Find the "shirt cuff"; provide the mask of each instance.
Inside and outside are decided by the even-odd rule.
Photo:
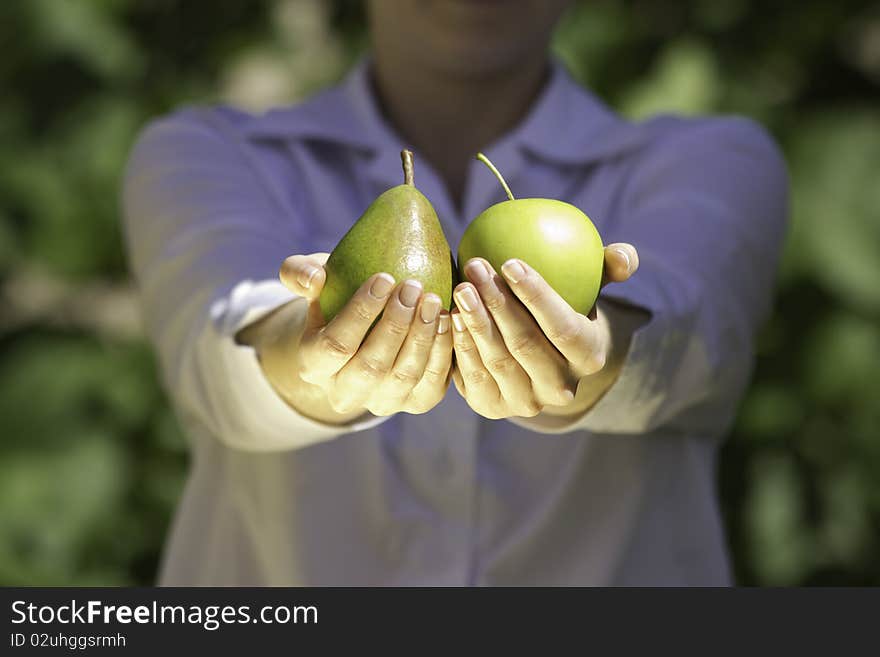
[[[652,317],[633,333],[628,351],[617,378],[604,394],[590,409],[574,417],[543,414],[530,418],[509,418],[513,423],[539,433],[560,434],[583,430],[604,434],[634,434],[646,432],[654,426],[667,399],[673,374],[679,369],[682,351],[690,329],[684,323],[671,321],[669,309],[660,292],[649,287],[650,275],[640,270],[640,275],[603,292],[602,297],[648,310]]]
[[[202,362],[209,377],[207,384],[213,388],[214,408],[219,410],[221,441],[233,447],[253,451],[276,451],[299,448],[338,436],[371,428],[389,419],[370,415],[343,425],[326,424],[304,416],[289,405],[278,395],[265,377],[253,347],[235,343],[235,335],[242,328],[256,321],[285,303],[292,302],[301,306],[297,321],[304,321],[307,309],[307,299],[294,295],[278,281],[268,280],[257,282],[246,281],[237,285],[228,296],[214,303],[211,309],[211,322],[202,342]]]

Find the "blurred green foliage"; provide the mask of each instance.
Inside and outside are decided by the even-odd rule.
[[[0,280],[3,306],[0,343],[0,584],[147,584],[153,581],[162,542],[186,472],[186,444],[159,387],[150,348],[126,313],[133,306],[120,239],[117,198],[122,165],[137,130],[148,118],[188,102],[223,101],[255,106],[294,101],[338,77],[366,43],[360,2],[304,0],[6,0],[0,4],[0,142]],[[575,3],[558,34],[554,49],[579,78],[627,115],[638,117],[657,112],[748,114],[768,125],[786,151],[793,185],[792,216],[776,309],[761,337],[755,378],[720,462],[721,495],[738,580],[744,584],[880,584],[880,194],[880,6],[864,1],[759,3],[755,0],[595,0]]]

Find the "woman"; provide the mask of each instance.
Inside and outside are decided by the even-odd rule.
[[[166,553],[161,582],[176,585],[422,584],[427,585],[567,584],[718,585],[731,580],[714,489],[714,458],[749,376],[754,332],[767,311],[785,222],[787,187],[784,163],[772,141],[755,124],[738,118],[623,120],[575,82],[547,53],[551,35],[568,2],[431,0],[367,3],[373,50],[339,85],[299,105],[253,116],[225,108],[187,110],[157,121],[145,130],[131,157],[123,194],[129,252],[167,387],[192,444],[192,471]],[[511,260],[497,273],[482,258],[468,262],[451,317],[418,283],[375,272],[334,320],[326,324],[315,301],[325,281],[325,255],[374,197],[399,182],[399,151],[408,145],[416,151],[418,186],[433,203],[454,248],[469,220],[502,196],[493,178],[472,159],[482,149],[500,166],[517,195],[564,199],[588,212],[604,238],[606,287],[589,318],[572,310],[525,261]]]

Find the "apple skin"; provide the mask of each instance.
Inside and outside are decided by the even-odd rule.
[[[604,267],[604,249],[600,235],[587,215],[573,205],[554,199],[526,198],[501,202],[488,208],[475,218],[466,229],[459,246],[458,258],[461,280],[468,280],[463,268],[470,258],[485,257],[499,274],[502,264],[512,258],[522,259],[533,268],[579,313],[587,314],[593,306],[598,296]]]

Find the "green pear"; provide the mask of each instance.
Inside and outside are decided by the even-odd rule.
[[[425,292],[432,292],[441,297],[443,307],[450,308],[455,264],[449,246],[434,208],[425,196],[415,187],[413,179],[413,157],[411,151],[405,150],[401,152],[404,174],[404,183],[387,190],[375,199],[335,247],[325,264],[326,281],[318,302],[325,319],[328,323],[367,279],[377,272],[388,272],[399,282],[409,278],[420,281]]]
[[[458,256],[462,280],[467,280],[463,269],[469,259],[475,257],[486,258],[498,272],[503,263],[512,258],[523,260],[534,269],[578,312],[587,314],[595,303],[600,287],[604,264],[604,249],[600,235],[587,215],[573,205],[558,200],[539,198],[515,199],[499,170],[480,152],[476,158],[486,164],[498,179],[509,199],[487,208],[469,224],[460,242]]]

